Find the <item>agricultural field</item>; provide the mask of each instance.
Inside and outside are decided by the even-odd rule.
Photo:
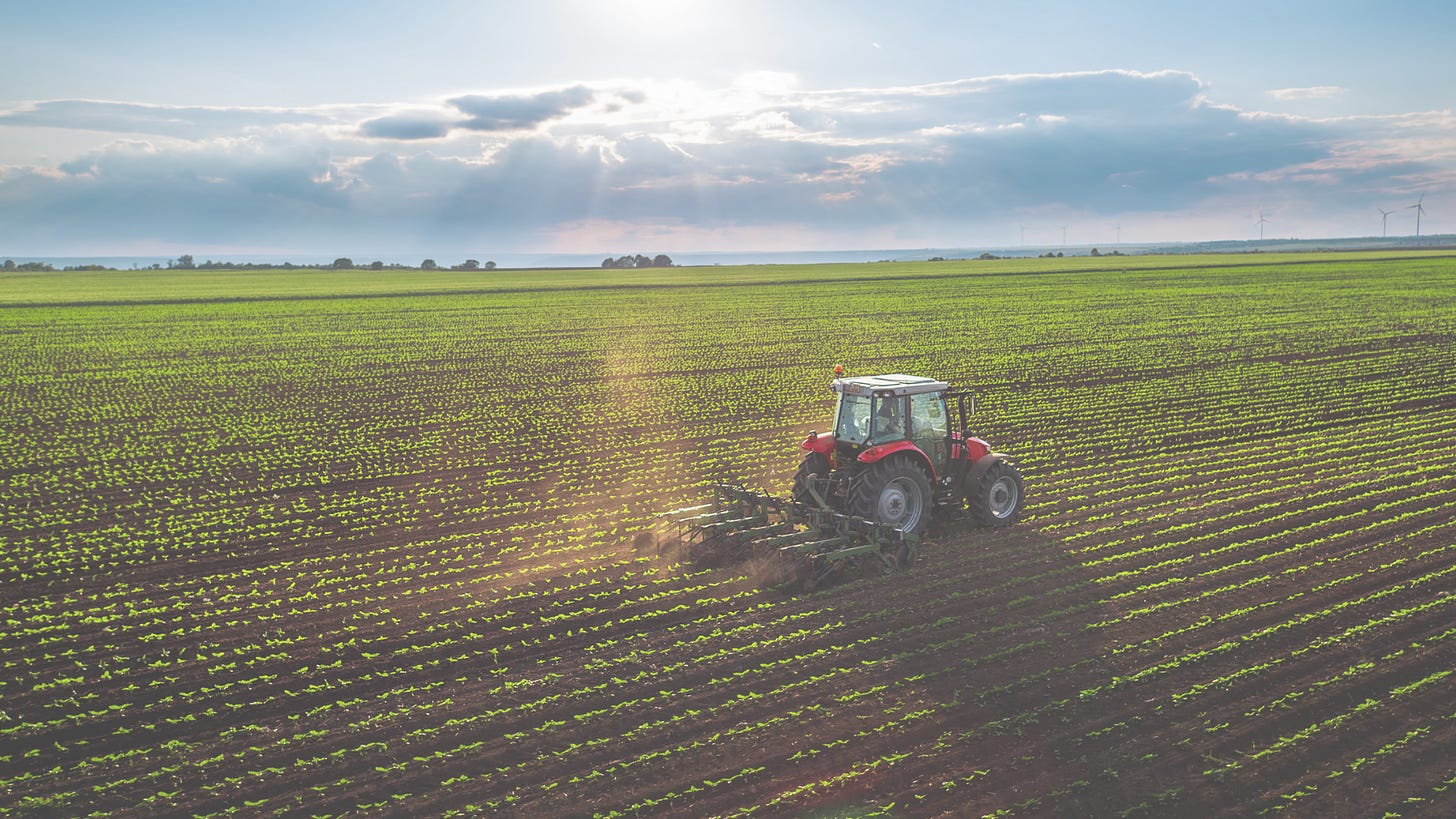
[[[1456,816],[1456,254],[1157,257],[621,271],[374,273],[62,273],[0,276],[0,816],[290,815],[721,816]],[[909,570],[796,595],[762,584],[742,565],[704,568],[658,549],[658,512],[707,500],[720,479],[785,492],[806,434],[829,424],[833,364],[854,373],[901,372],[939,377],[978,393],[974,431],[1017,459],[1029,488],[1026,519],[1005,531],[938,522]]]

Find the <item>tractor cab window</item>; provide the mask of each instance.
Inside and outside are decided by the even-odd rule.
[[[856,444],[863,444],[869,439],[872,404],[871,397],[840,393],[835,437],[838,441]]]
[[[915,438],[928,437],[945,437],[949,431],[944,396],[936,392],[911,396],[912,433]]]
[[[929,458],[936,474],[940,474],[948,465],[949,445],[949,425],[948,414],[943,393],[925,393],[912,396],[910,400],[911,414],[911,439]]]
[[[856,444],[869,445],[905,440],[908,434],[907,421],[909,417],[908,399],[903,396],[864,396],[841,392],[839,399],[835,437],[838,441]]]
[[[906,397],[887,396],[874,398],[873,426],[869,443],[874,444],[903,440],[907,437],[906,420]]]

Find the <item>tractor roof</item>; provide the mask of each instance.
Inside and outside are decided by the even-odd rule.
[[[947,383],[928,378],[901,374],[874,375],[835,379],[830,386],[836,392],[863,395],[906,395],[939,392],[949,389]]]

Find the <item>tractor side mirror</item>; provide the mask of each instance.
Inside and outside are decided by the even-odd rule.
[[[961,426],[967,435],[969,435],[970,422],[970,418],[975,412],[975,395],[962,393],[956,396]]]

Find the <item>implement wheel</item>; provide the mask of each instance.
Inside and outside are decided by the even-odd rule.
[[[999,461],[986,470],[968,497],[971,511],[978,521],[986,526],[1001,527],[1014,523],[1020,516],[1024,503],[1024,484],[1019,470],[1008,461]]]
[[[877,462],[859,479],[851,504],[851,513],[916,534],[923,533],[929,522],[933,497],[929,477],[921,466],[908,458],[900,457]]]

